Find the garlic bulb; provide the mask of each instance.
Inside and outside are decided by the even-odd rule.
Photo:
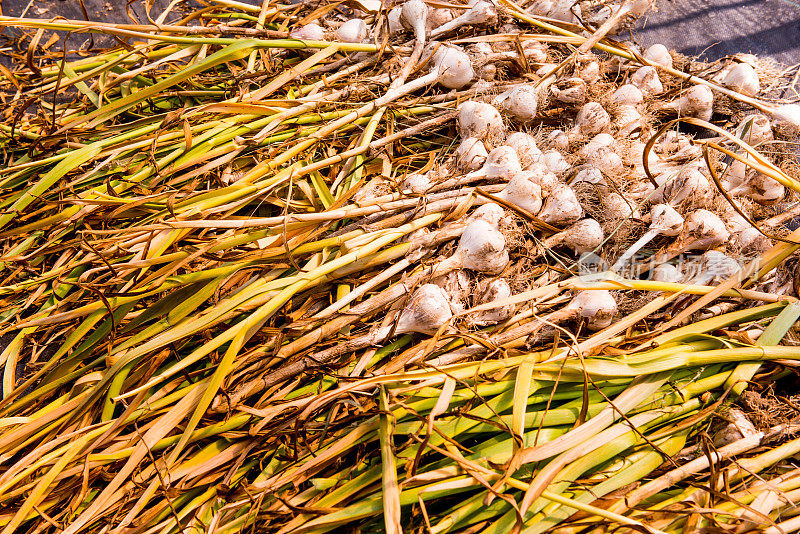
[[[762,254],[771,248],[773,244],[771,240],[765,236],[757,229],[751,226],[735,234],[733,241],[733,245],[741,254],[748,255],[757,256]]]
[[[522,85],[508,90],[493,99],[492,104],[499,109],[505,112],[513,118],[525,124],[535,118],[538,104],[538,92],[531,87]]]
[[[336,36],[340,41],[350,43],[361,43],[366,41],[369,35],[369,32],[365,21],[361,19],[350,19],[341,25],[336,31]]]
[[[738,63],[728,72],[723,81],[724,85],[732,89],[748,96],[756,96],[761,91],[759,78],[754,68],[750,65],[746,63]]]
[[[433,56],[433,61],[434,67],[432,71],[435,75],[436,81],[443,86],[450,89],[460,89],[469,84],[475,75],[468,55],[453,45],[441,45],[437,49]]]
[[[586,101],[588,93],[588,87],[586,81],[579,77],[572,77],[558,80],[550,86],[550,92],[555,99],[561,102],[569,104],[582,104]]]
[[[476,326],[485,326],[497,324],[508,319],[514,314],[515,307],[512,303],[499,307],[474,313],[469,315],[469,323]],[[490,282],[479,298],[478,304],[486,304],[505,300],[512,296],[512,291],[507,281],[503,278],[499,278]]]
[[[402,6],[397,6],[389,10],[387,14],[387,18],[389,30],[389,35],[391,36],[404,31],[404,27],[400,20],[402,11]]]
[[[553,248],[560,245],[563,245],[571,249],[575,254],[581,254],[593,251],[602,245],[604,238],[604,233],[599,223],[593,219],[584,219],[575,223],[566,229],[551,236],[543,241],[546,248]]]
[[[790,137],[794,137],[800,134],[800,105],[796,104],[784,104],[776,107],[772,113],[773,125],[773,129],[783,136]]]
[[[680,116],[696,117],[709,122],[713,113],[713,103],[714,99],[712,90],[704,85],[695,85],[683,94],[680,98],[673,102],[662,105],[660,109],[676,111]]]
[[[654,44],[647,48],[642,55],[644,59],[651,63],[668,68],[672,68],[673,64],[673,59],[666,46],[662,44]]]
[[[565,309],[571,312],[575,318],[583,318],[587,320],[587,327],[591,330],[598,331],[610,326],[617,311],[617,305],[615,300],[609,291],[603,290],[587,290],[577,292]]]
[[[320,41],[325,40],[325,29],[315,23],[310,23],[290,32],[290,38],[296,39],[314,41]]]
[[[452,10],[444,8],[429,8],[426,23],[426,31],[430,32],[434,29],[451,22],[455,17],[455,16]]]
[[[505,216],[505,210],[499,204],[493,203],[489,203],[478,207],[467,219],[467,224],[468,224],[476,220],[481,220],[486,222],[498,228],[499,223]]]
[[[606,180],[599,168],[589,165],[585,165],[578,171],[572,180],[572,183],[578,183],[583,182],[592,184],[607,185]]]
[[[755,170],[752,170],[747,173],[747,178],[737,187],[729,190],[730,195],[744,195],[760,205],[769,205],[774,204],[782,200],[785,195],[785,187],[780,183],[768,176]]]
[[[699,250],[709,250],[727,242],[730,237],[730,233],[727,229],[723,221],[714,213],[704,209],[700,209],[693,212],[686,217],[683,229],[676,242],[674,247],[669,248],[682,251]]]
[[[723,427],[713,434],[712,440],[714,447],[720,448],[744,438],[760,435],[758,431],[753,424],[742,411],[734,408],[728,411],[725,418],[729,421]]]
[[[634,73],[631,77],[631,83],[639,88],[642,92],[644,96],[648,97],[660,94],[664,91],[663,86],[658,75],[656,68],[651,66],[642,66],[634,72]]]
[[[678,206],[687,203],[696,206],[708,206],[713,199],[716,189],[708,177],[692,165],[683,167],[677,175],[673,174],[668,177],[660,188],[660,193],[655,195],[657,201],[666,202],[674,206]],[[657,181],[662,178],[665,174],[658,176]]]
[[[508,146],[501,146],[492,150],[488,155],[483,165],[479,170],[471,172],[467,176],[470,178],[485,177],[491,179],[510,179],[521,171],[521,166],[517,154],[514,149]]]
[[[469,276],[465,270],[459,269],[449,273],[445,276],[439,277],[433,280],[436,285],[443,289],[449,300],[451,310],[456,314],[463,312],[465,310],[464,303],[471,292]]]
[[[538,162],[533,164],[527,169],[518,174],[524,177],[538,185],[541,189],[543,196],[547,196],[559,182],[557,177],[545,164]]]
[[[542,191],[540,186],[529,178],[528,173],[516,173],[510,180],[504,189],[496,196],[520,208],[535,216],[540,210],[542,206]]]
[[[541,160],[542,152],[538,148],[534,137],[524,132],[514,132],[506,138],[505,145],[513,148],[516,152],[521,165],[523,169],[529,168],[533,164]]]
[[[774,140],[773,134],[769,119],[764,114],[754,114],[747,116],[741,120],[735,132],[736,137],[741,139],[750,145],[756,147],[764,143],[770,142]]]
[[[576,117],[571,133],[591,137],[607,130],[610,124],[610,117],[602,105],[596,102],[589,102],[581,107]]]
[[[460,168],[467,170],[476,170],[481,168],[486,160],[488,153],[485,146],[482,141],[474,137],[467,137],[462,140],[455,152],[456,159]]]
[[[602,74],[600,63],[597,56],[592,53],[580,54],[576,59],[576,65],[575,74],[588,84],[594,84],[601,80],[600,79]]]
[[[639,105],[643,102],[644,98],[642,91],[636,85],[630,84],[626,84],[621,86],[612,94],[611,99],[615,105],[614,114],[614,125],[618,131],[618,135],[622,137],[626,137],[635,130],[641,127],[643,116],[639,109]]]
[[[680,283],[683,279],[683,275],[677,267],[668,263],[661,263],[652,270],[652,279],[659,282],[676,283]]]
[[[602,199],[603,203],[604,213],[607,219],[614,220],[621,220],[631,218],[642,218],[635,204],[631,202],[618,193],[612,192]]]
[[[458,109],[457,121],[459,126],[460,133],[462,137],[473,137],[483,141],[487,139],[491,140],[500,139],[505,136],[505,128],[502,117],[497,109],[492,105],[485,103],[473,101],[468,101],[461,104]]]
[[[469,25],[494,24],[498,19],[498,13],[496,7],[492,3],[482,0],[475,3],[465,13],[430,31],[430,38],[435,38],[441,35],[454,30],[462,26]]]
[[[430,179],[427,173],[420,174],[418,173],[412,173],[403,180],[400,185],[400,191],[404,194],[421,194],[431,188],[432,184]]]
[[[638,240],[629,247],[619,258],[612,267],[611,270],[615,272],[619,271],[638,251],[658,235],[662,235],[671,237],[679,235],[684,225],[684,220],[682,216],[670,206],[666,204],[657,204],[652,207],[650,214],[651,223],[647,232]]]
[[[553,19],[560,20],[566,22],[576,22],[576,16],[580,18],[580,7],[574,2],[570,0],[534,0],[526,10],[529,13],[536,15],[543,15]]]
[[[560,152],[564,152],[568,149],[569,145],[569,137],[563,130],[557,129],[550,132],[547,137],[546,141],[546,145],[551,148]]]
[[[570,165],[566,161],[561,153],[555,150],[547,150],[541,155],[540,162],[542,163],[554,173],[559,174],[565,172],[570,169]]]
[[[530,39],[524,41],[522,45],[523,53],[528,61],[534,63],[543,63],[547,61],[547,52],[548,50],[547,45],[539,41]]]
[[[692,279],[692,283],[698,285],[703,285],[716,284],[725,280],[736,274],[739,270],[740,266],[738,262],[720,251],[710,250],[703,253],[701,257],[696,276]]]
[[[625,167],[621,157],[610,147],[601,147],[592,153],[589,159],[590,164],[601,171],[606,176],[621,176],[625,170]]]
[[[538,215],[539,219],[549,224],[558,225],[565,225],[573,223],[580,219],[583,215],[583,209],[573,189],[567,185],[562,183],[558,183],[544,202],[544,205]]]
[[[613,136],[607,133],[600,133],[589,140],[578,152],[578,156],[582,159],[587,160],[598,150],[602,148],[611,147],[615,145],[616,141]]]
[[[453,316],[448,296],[442,288],[434,284],[423,284],[414,291],[408,303],[401,312],[395,328],[395,334],[414,332],[433,334]]]
[[[464,268],[488,274],[499,274],[505,268],[509,261],[509,257],[504,236],[495,225],[481,219],[475,219],[468,224],[462,234],[456,251],[453,256],[442,261],[434,268],[433,275],[438,276],[459,268]]]

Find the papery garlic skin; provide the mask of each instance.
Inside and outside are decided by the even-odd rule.
[[[603,205],[605,216],[611,220],[621,220],[631,218],[642,218],[635,204],[618,193],[612,192],[603,198]]]
[[[605,131],[609,128],[611,120],[610,117],[602,105],[596,102],[590,102],[581,107],[575,119],[574,126],[572,132],[590,137]]]
[[[449,89],[460,89],[466,86],[474,79],[475,75],[469,56],[458,48],[452,45],[448,46],[442,45],[437,48],[432,60],[439,84]]]
[[[479,219],[471,222],[465,229],[461,237],[456,253],[461,259],[461,267],[488,274],[498,274],[504,270],[509,261],[505,238],[499,231],[496,226]]]
[[[400,185],[400,191],[404,194],[422,194],[432,187],[431,181],[428,175],[426,174],[413,173],[405,178]]]
[[[565,152],[569,147],[569,137],[563,130],[557,129],[549,133],[546,140],[547,146],[551,148],[560,152]]]
[[[730,233],[722,220],[714,213],[704,209],[700,209],[693,212],[687,216],[684,224],[684,228],[677,242],[678,247],[683,250],[709,250],[725,243],[730,239]]]
[[[517,174],[522,170],[516,151],[512,147],[506,146],[501,146],[490,151],[483,166],[478,171],[474,171],[470,176],[484,176],[491,179],[503,179],[508,180]]]
[[[708,121],[711,119],[713,112],[713,103],[714,99],[712,90],[704,85],[696,85],[690,89],[679,99],[677,110],[682,116],[696,117]]]
[[[754,147],[773,141],[774,138],[769,118],[762,114],[753,114],[745,117],[741,120],[735,132],[736,137],[741,139],[748,144]]]
[[[533,164],[527,169],[518,174],[518,176],[523,176],[529,180],[537,184],[541,189],[543,197],[548,196],[559,182],[558,178],[547,166],[540,162],[538,162]]]
[[[683,275],[677,267],[668,263],[661,263],[654,268],[652,272],[652,277],[654,281],[672,283],[680,283],[683,279]]]
[[[601,246],[605,238],[604,233],[599,223],[593,219],[584,219],[575,223],[563,231],[553,235],[544,241],[544,247],[551,248],[561,244],[571,249],[576,254],[592,252]]]
[[[588,86],[585,80],[579,77],[572,77],[558,80],[550,86],[550,91],[553,97],[558,101],[568,104],[575,105],[582,104],[586,101],[588,93]]]
[[[453,317],[448,296],[442,288],[434,284],[423,284],[416,289],[410,298],[409,302],[401,312],[395,328],[395,333],[400,334],[414,332],[433,334],[448,321]]]
[[[560,174],[570,169],[570,165],[566,161],[561,153],[555,150],[546,150],[542,155],[539,161],[542,163],[555,174]]]
[[[791,138],[800,135],[800,105],[796,104],[784,104],[776,107],[772,114],[772,123],[774,131],[786,137]]]

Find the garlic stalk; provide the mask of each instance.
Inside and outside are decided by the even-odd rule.
[[[455,152],[455,158],[460,168],[467,170],[476,170],[481,168],[486,160],[488,153],[485,146],[482,141],[474,137],[466,137],[461,142]]]
[[[491,309],[475,312],[468,315],[468,323],[475,326],[485,326],[497,324],[508,319],[513,315],[516,307],[512,304],[508,304]],[[512,296],[512,291],[507,281],[503,278],[498,278],[490,282],[478,300],[478,305],[482,305],[505,300]]]
[[[626,265],[631,258],[643,247],[653,239],[659,235],[673,237],[680,234],[684,224],[684,220],[682,216],[670,206],[666,204],[657,204],[651,208],[650,215],[651,223],[648,231],[644,234],[623,253],[611,268],[612,272],[616,272]]]
[[[468,101],[459,105],[457,119],[460,133],[463,138],[472,137],[482,140],[488,140],[491,142],[501,139],[505,136],[505,128],[501,114],[495,107],[489,104],[475,101]]]
[[[513,118],[524,124],[530,121],[536,117],[538,102],[538,92],[530,86],[522,85],[508,90],[493,99],[492,104],[500,110],[505,112]]]
[[[566,229],[551,236],[543,241],[543,245],[547,248],[553,248],[560,245],[563,245],[571,249],[575,254],[581,254],[593,251],[602,245],[604,238],[604,233],[599,223],[593,219],[584,219],[575,223]]]
[[[483,0],[479,0],[471,8],[461,15],[430,31],[430,37],[434,39],[441,35],[459,28],[466,25],[473,25],[493,24],[497,22],[498,18],[498,13],[496,7],[491,3]]]
[[[583,209],[573,189],[563,183],[558,183],[553,188],[550,194],[545,201],[543,206],[538,215],[539,219],[549,224],[558,225],[565,225],[574,223],[583,216]]]

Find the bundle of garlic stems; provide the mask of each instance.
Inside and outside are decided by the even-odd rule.
[[[0,180],[0,367],[0,532],[337,532],[341,531],[522,532],[568,531],[681,532],[709,528],[786,532],[800,528],[791,504],[800,476],[788,466],[800,443],[783,432],[796,423],[744,432],[711,451],[705,436],[730,415],[742,393],[788,377],[800,359],[792,329],[800,314],[794,282],[800,232],[792,228],[800,177],[787,149],[798,135],[798,106],[763,95],[769,74],[755,57],[742,55],[706,66],[656,45],[644,50],[609,39],[650,8],[650,2],[395,2],[245,3],[215,0],[193,13],[176,1],[145,25],[0,17],[0,26],[21,33],[0,73],[4,110]],[[62,32],[113,35],[119,47],[90,52],[55,50]]]

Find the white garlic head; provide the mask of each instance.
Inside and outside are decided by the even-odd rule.
[[[453,45],[443,45],[437,47],[433,55],[432,61],[434,70],[439,74],[438,81],[439,84],[449,89],[461,89],[470,83],[475,76],[469,56],[459,48]]]
[[[588,86],[585,80],[579,77],[572,77],[558,80],[550,85],[550,91],[552,95],[556,100],[564,103],[573,105],[582,104],[586,101],[588,93]]]
[[[485,326],[497,324],[511,317],[515,310],[514,304],[507,304],[503,306],[470,314],[469,320],[471,324],[478,326]],[[478,304],[486,304],[506,300],[512,296],[512,291],[507,281],[503,278],[499,278],[491,281],[481,293]]]
[[[667,263],[662,263],[653,268],[652,275],[653,280],[660,282],[675,283],[679,283],[683,281],[683,276],[680,270],[674,265]]]
[[[649,66],[642,66],[634,72],[634,73],[631,77],[631,83],[640,88],[644,96],[648,97],[661,94],[664,90],[657,71],[655,67]]]
[[[524,85],[510,89],[499,95],[491,103],[503,112],[505,112],[514,119],[522,123],[526,123],[535,118],[537,112],[538,102],[538,92],[532,87]]]
[[[773,134],[769,118],[762,114],[753,114],[745,117],[741,120],[736,130],[735,135],[750,145],[755,147],[764,143],[770,142],[774,140]]]
[[[586,319],[588,328],[595,331],[608,327],[612,323],[613,319],[617,312],[617,305],[615,300],[609,291],[603,290],[588,290],[577,292],[567,307],[574,310],[578,317]]]
[[[728,72],[723,81],[724,85],[747,96],[757,96],[761,90],[759,78],[755,69],[750,65],[746,63],[738,63]]]
[[[555,225],[565,225],[574,223],[583,216],[583,209],[573,189],[567,185],[562,183],[558,183],[553,188],[550,194],[545,201],[543,207],[537,216],[543,221]]]
[[[672,68],[673,64],[673,59],[666,46],[662,44],[654,44],[647,48],[642,55],[644,59],[651,63],[668,68]]]
[[[596,102],[589,102],[581,107],[575,119],[574,132],[587,136],[593,136],[608,130],[610,123],[610,117],[601,104]]]
[[[679,241],[680,245],[686,250],[709,250],[727,242],[730,237],[730,233],[727,229],[723,221],[714,213],[704,209],[698,209],[687,216],[684,225]]]
[[[428,334],[433,334],[453,316],[448,296],[442,288],[434,284],[423,284],[415,290],[406,306],[402,311],[397,321],[395,332],[399,334],[411,332],[416,332]]]
[[[336,31],[336,36],[340,41],[350,43],[361,43],[366,41],[369,35],[368,28],[364,20],[355,18],[357,19],[351,19],[342,24]]]
[[[455,152],[456,159],[460,168],[467,170],[476,170],[481,168],[486,160],[488,153],[484,144],[481,140],[473,137],[467,137],[462,140]]]
[[[541,159],[542,153],[537,146],[535,139],[532,135],[524,132],[515,132],[506,137],[505,145],[513,148],[516,152],[521,165],[523,169],[527,168]]]
[[[540,162],[542,163],[554,173],[559,174],[565,172],[570,169],[570,165],[566,161],[561,153],[556,150],[547,150],[541,155]]]
[[[595,220],[590,218],[578,221],[564,231],[563,244],[572,250],[577,254],[591,252],[601,246],[604,240],[604,233],[599,223]]]
[[[542,191],[540,186],[536,183],[529,179],[528,174],[520,172],[513,176],[503,190],[496,196],[526,211],[531,214],[536,215],[540,210],[542,206]]]
[[[457,119],[461,136],[465,138],[472,137],[482,140],[493,140],[500,139],[505,136],[505,128],[501,114],[494,106],[486,103],[474,101],[468,101],[461,104],[458,109]]]
[[[504,236],[495,225],[480,219],[476,219],[469,223],[462,234],[456,253],[461,261],[461,267],[488,274],[499,274],[505,268],[509,261],[509,257]]]
[[[656,204],[651,209],[651,228],[658,231],[663,235],[673,237],[680,234],[685,222],[683,217],[671,206],[667,204]]]
[[[320,41],[325,40],[325,30],[319,25],[315,23],[310,23],[300,27],[290,32],[290,38],[311,41]]]
[[[487,178],[491,178],[510,179],[521,171],[521,166],[516,151],[512,148],[508,146],[501,146],[490,151],[484,164],[482,170]]]

